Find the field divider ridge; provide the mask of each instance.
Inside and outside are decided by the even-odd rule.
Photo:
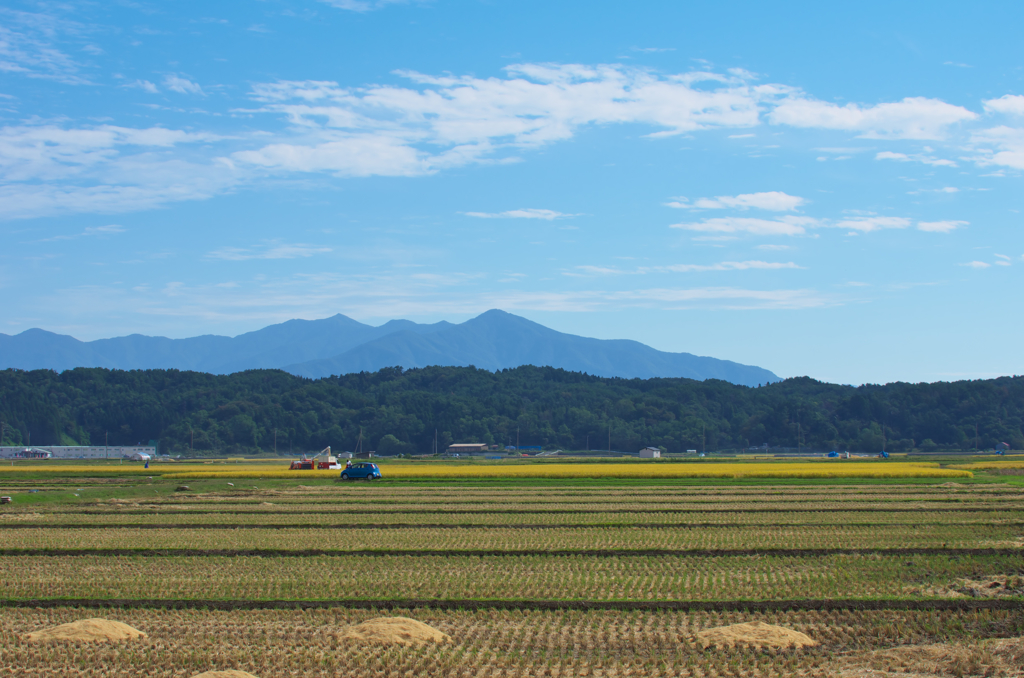
[[[936,599],[932,600],[892,599],[820,599],[693,601],[500,600],[466,599],[449,600],[409,599],[261,600],[143,599],[0,599],[0,608],[30,608],[49,609],[66,607],[92,609],[202,609],[222,611],[279,609],[284,610],[329,609],[337,608],[381,610],[423,609],[446,610],[640,610],[707,611],[714,612],[737,611],[930,610],[943,611],[1019,610],[1022,604],[1020,600],[994,599]]]
[[[961,556],[1018,556],[1024,554],[1024,548],[939,548],[912,547],[908,548],[870,548],[796,549],[774,548],[724,549],[581,549],[577,550],[537,549],[510,550],[506,549],[457,550],[429,549],[366,549],[352,550],[330,549],[203,549],[171,548],[164,549],[96,548],[68,549],[45,548],[37,549],[0,549],[0,556],[144,556],[148,557],[207,556],[237,557],[398,556],[442,557],[449,556],[474,557],[508,556],[517,557],[542,556],[622,557],[645,556],[712,557],[739,556],[785,556],[804,557],[838,555],[938,555]]]

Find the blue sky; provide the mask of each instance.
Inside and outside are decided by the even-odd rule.
[[[460,321],[498,307],[562,331],[603,338],[634,338],[662,350],[694,352],[836,382],[934,381],[1024,373],[1022,186],[1024,163],[1024,57],[1018,36],[1024,12],[1020,2],[773,3],[289,0],[236,3],[13,2],[0,12],[0,333],[38,327],[87,339],[138,333],[180,337],[211,333],[233,335],[287,319],[344,314],[375,325],[392,318]]]

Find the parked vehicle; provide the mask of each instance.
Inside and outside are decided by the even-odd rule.
[[[382,478],[380,469],[376,464],[367,462],[359,462],[351,465],[342,470],[340,476],[341,480],[348,480],[363,479],[370,481]]]

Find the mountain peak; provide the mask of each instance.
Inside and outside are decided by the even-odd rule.
[[[562,333],[530,320],[499,309],[491,309],[458,325],[443,321],[427,325],[397,318],[375,328],[341,314],[318,320],[291,320],[234,337],[208,335],[181,340],[137,335],[88,342],[34,328],[15,336],[0,335],[0,368],[63,370],[76,367],[106,367],[122,369],[170,368],[225,373],[260,368],[277,368],[312,378],[398,366],[413,368],[434,365],[473,365],[489,371],[526,365],[549,366],[600,376],[632,378],[670,377],[713,378],[749,385],[778,380],[775,374],[761,368],[685,353],[665,353],[635,341],[594,339]]]

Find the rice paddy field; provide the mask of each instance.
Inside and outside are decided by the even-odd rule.
[[[384,481],[339,483],[333,478],[242,463],[232,477],[204,469],[119,467],[106,464],[0,468],[0,493],[15,500],[0,507],[0,676],[192,676],[203,671],[237,669],[265,678],[280,676],[1021,676],[1024,668],[1024,481],[1000,465],[818,465],[827,469],[878,468],[878,472],[811,474],[805,469],[759,461],[705,474],[596,473],[615,464],[514,465],[506,478],[488,473],[432,471],[413,476],[386,473]],[[411,646],[352,642],[345,630],[370,618],[396,615],[417,619],[451,636],[452,643]],[[63,641],[40,645],[25,639],[29,632],[92,616],[121,621],[149,635],[117,644]],[[805,633],[818,644],[803,648],[707,645],[699,634],[706,629],[756,621]]]

